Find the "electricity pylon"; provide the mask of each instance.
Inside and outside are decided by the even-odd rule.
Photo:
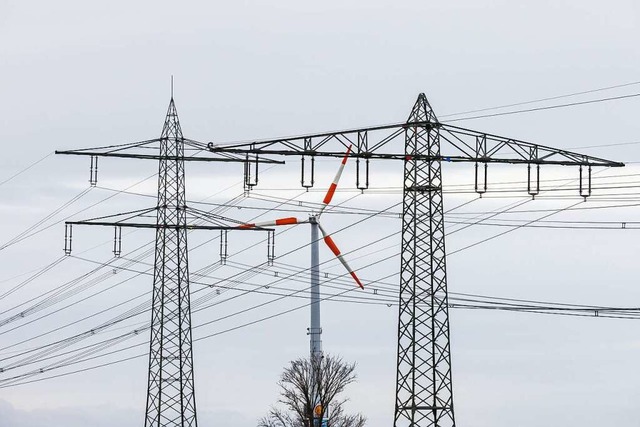
[[[579,166],[579,194],[584,197],[591,195],[591,168],[595,166],[614,167],[625,166],[620,163],[459,127],[439,122],[424,94],[420,94],[406,122],[366,128],[256,141],[241,144],[209,145],[210,152],[237,154],[302,156],[302,187],[313,186],[313,161],[316,156],[339,157],[348,144],[355,147],[349,157],[356,157],[356,187],[364,191],[369,187],[369,159],[398,160],[403,162],[403,201],[397,360],[397,374],[394,427],[455,427],[450,342],[441,162],[475,162],[475,190],[481,194],[487,191],[487,168],[489,163],[527,164],[528,193],[534,197],[540,190],[540,166],[546,164]],[[447,155],[440,153],[443,143],[452,153]],[[305,169],[305,160],[311,158],[311,167]]]
[[[200,152],[207,150],[204,143],[184,138],[172,95],[160,138],[122,145],[56,152],[62,154],[91,156],[90,184],[97,185],[97,157],[112,157],[159,160],[157,203],[155,207],[80,221],[68,221],[65,226],[65,253],[71,254],[72,225],[114,226],[114,255],[119,256],[121,252],[121,228],[126,227],[155,229],[155,253],[147,397],[145,427],[197,427],[193,364],[187,235],[189,230],[225,230],[237,229],[238,222],[187,206],[185,195],[185,161],[198,161],[205,162],[218,161],[246,163],[246,159],[235,156],[198,156]],[[253,162],[282,163],[257,158]],[[259,229],[273,233],[272,229]]]

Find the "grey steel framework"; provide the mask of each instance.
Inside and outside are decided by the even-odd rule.
[[[211,152],[251,155],[292,155],[302,157],[301,185],[308,188],[314,184],[314,157],[319,156],[342,157],[346,146],[355,146],[350,155],[356,159],[356,187],[365,190],[369,187],[370,159],[402,160],[404,165],[404,180],[398,335],[397,378],[394,426],[455,427],[450,349],[450,342],[441,166],[442,161],[475,163],[476,191],[481,194],[487,190],[487,167],[489,163],[518,163],[527,165],[528,193],[534,196],[540,191],[540,164],[572,165],[580,167],[579,193],[586,198],[591,192],[591,170],[593,166],[618,167],[624,164],[449,125],[438,121],[424,94],[420,94],[406,123],[259,141],[243,144],[208,145]],[[445,155],[441,154],[442,143],[453,152]]]
[[[202,143],[184,138],[173,98],[170,102],[161,136],[157,139],[115,146],[56,152],[60,154],[91,155],[90,182],[94,186],[97,181],[97,156],[106,156],[141,159],[155,159],[159,160],[157,205],[151,208],[81,221],[66,222],[65,233],[65,253],[71,254],[72,225],[97,225],[114,227],[114,255],[118,256],[121,252],[121,227],[155,228],[155,255],[147,397],[145,427],[197,427],[193,364],[187,235],[189,229],[221,230],[226,239],[226,230],[235,229],[242,223],[188,207],[185,198],[185,161],[229,161],[246,162],[246,158],[234,156],[197,156],[202,151],[206,151],[206,146]],[[140,154],[141,151],[155,151],[159,154]],[[186,157],[185,150],[191,150],[194,154]],[[257,159],[256,162],[283,163]],[[273,233],[272,229],[262,228],[258,230]]]
[[[193,364],[187,239],[185,185],[184,156],[183,135],[173,100],[171,100],[160,140],[160,156],[158,178],[158,196],[157,223],[164,226],[156,229],[156,242],[149,364],[148,387],[145,426],[168,426],[197,427]],[[165,160],[173,157],[177,160]]]
[[[397,380],[395,412],[395,425],[444,426],[454,426],[453,394],[451,376],[448,306],[446,273],[443,202],[441,164],[438,160],[416,160],[416,155],[427,154],[430,159],[440,157],[440,145],[439,130],[437,126],[408,127],[405,131],[405,150],[400,279],[400,294],[398,333]],[[420,95],[407,122],[422,122],[437,123],[437,119],[425,97]]]

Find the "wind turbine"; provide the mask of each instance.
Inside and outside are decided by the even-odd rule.
[[[325,209],[331,202],[348,159],[351,149],[350,144],[334,179],[323,200],[321,210],[316,214],[311,213],[307,220],[294,217],[288,217],[264,222],[243,224],[238,227],[244,229],[302,224],[307,223],[311,225],[311,276],[310,285],[311,301],[310,305],[311,315],[309,332],[310,338],[310,351],[311,359],[319,360],[322,356],[322,351],[320,313],[320,288],[319,265],[319,230],[325,243],[343,265],[360,288],[364,289],[363,285],[352,268],[350,267],[332,238],[320,224],[320,218]]]

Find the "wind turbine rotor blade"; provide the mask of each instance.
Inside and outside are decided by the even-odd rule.
[[[361,289],[365,289],[362,283],[359,279],[354,271],[349,265],[342,255],[339,249],[330,235],[326,233],[322,226],[318,223],[318,225],[323,236],[323,239],[327,245],[333,253],[338,259],[346,269]]]
[[[287,218],[282,218],[270,221],[263,222],[257,223],[248,223],[239,225],[237,228],[242,229],[250,229],[264,227],[278,226],[289,225],[293,225],[308,222],[294,217],[285,217]]]
[[[336,190],[347,161],[351,150],[351,144],[349,146],[346,153],[342,160],[342,161],[336,175],[325,196],[323,200],[323,205],[318,216],[320,215],[331,201]]]

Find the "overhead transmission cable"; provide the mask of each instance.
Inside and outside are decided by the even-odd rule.
[[[471,202],[466,202],[468,203],[464,203],[467,204]]]
[[[0,251],[1,251],[15,244],[44,230],[45,228],[36,231],[36,229],[59,213],[63,211],[88,193],[92,189],[90,188],[85,189],[75,196],[35,223],[27,228],[11,239],[0,245]]]
[[[214,238],[208,240],[208,241],[201,244],[191,249],[193,250],[206,244],[217,238],[218,237],[214,237]],[[148,272],[152,270],[152,267],[145,272],[137,272],[138,274],[137,275],[141,274],[145,274],[150,273]],[[130,280],[135,277],[135,276],[115,284],[118,285]],[[63,309],[56,310],[56,312],[61,311],[61,310],[77,303],[79,301],[77,301],[72,304],[62,308]],[[90,297],[94,296],[105,291],[106,290],[104,290],[97,293],[95,293],[89,296]],[[126,270],[126,266],[124,269],[121,265],[117,267],[121,270]],[[146,251],[145,255],[153,252],[152,249],[147,251]],[[139,258],[138,256],[138,260],[130,260],[130,262],[139,262]],[[242,197],[240,196],[235,198],[234,199],[234,200],[238,200]],[[228,208],[232,207],[231,203],[230,205],[226,207]],[[199,271],[194,274],[200,274],[200,272]],[[82,299],[85,300],[89,297],[86,297]],[[139,249],[149,244],[145,245],[137,249]],[[147,304],[150,305],[150,301],[148,301]],[[113,288],[113,286],[112,285],[109,289]],[[216,210],[220,211],[220,208]],[[90,316],[88,317],[92,317],[94,316]],[[7,348],[9,347],[5,347],[5,349]],[[293,196],[296,197],[298,196]],[[45,317],[47,316],[42,316]]]
[[[552,105],[540,107],[518,110],[496,113],[478,115],[474,116],[450,119],[442,122],[444,123],[448,123],[460,121],[503,116],[526,113],[570,107],[581,105],[591,104],[611,101],[634,98],[640,96],[640,93],[634,93],[632,94],[622,95],[618,96],[595,99],[584,101],[578,101],[570,103]]]
[[[202,337],[198,338],[198,340],[210,337],[234,330],[235,330],[241,327],[249,326],[249,325],[275,317],[292,311],[304,307],[299,307],[269,316],[261,318],[256,321],[249,322],[242,325],[231,328]],[[339,295],[347,292],[351,290],[347,290],[339,294],[335,294],[326,298],[327,299],[334,298]],[[305,304],[305,306],[307,305],[309,304]]]
[[[264,304],[260,304],[259,306],[256,307],[259,307],[267,304],[262,303]],[[301,291],[296,291],[296,293],[299,293]],[[373,263],[377,263],[380,261],[377,261]],[[290,296],[289,294],[288,296]],[[281,299],[280,297],[279,299]],[[254,308],[256,308],[255,306]],[[202,326],[201,324],[200,326]],[[394,254],[394,256],[395,256],[395,255]],[[272,300],[272,302],[273,302],[273,301]],[[206,307],[205,306],[205,308],[206,308]],[[199,310],[198,309],[198,311],[199,311]],[[227,317],[228,317],[228,316],[227,315]]]
[[[632,82],[583,91],[582,91],[542,98],[526,101],[485,108],[464,111],[462,112],[440,115],[440,117],[449,117],[470,114],[513,107],[554,100],[582,95],[615,89],[632,86],[640,84],[640,81],[634,81]]]
[[[37,165],[42,162],[49,157],[54,154],[53,152],[49,152],[49,153],[20,170],[7,178],[0,182],[0,186],[4,185],[4,184],[9,182],[15,178],[26,172]]]

